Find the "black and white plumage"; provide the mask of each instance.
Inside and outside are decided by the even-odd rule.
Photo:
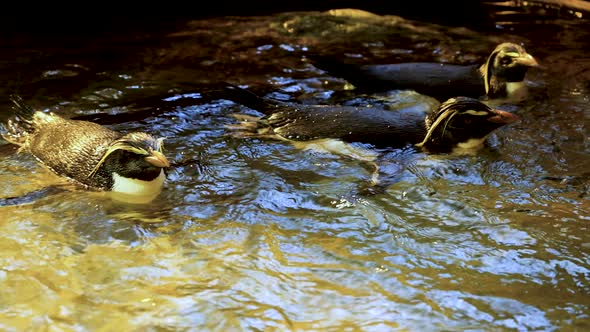
[[[413,145],[428,152],[437,153],[470,153],[482,147],[487,137],[495,130],[519,119],[516,115],[489,107],[476,99],[467,97],[455,97],[441,103],[439,107],[426,115],[411,109],[384,110],[379,108],[332,105],[307,105],[281,102],[258,96],[245,89],[230,85],[224,98],[261,112],[266,115],[241,126],[259,134],[272,135],[284,139],[296,141],[308,141],[326,138],[338,139],[347,142],[367,143],[377,147],[391,147],[396,148]]]
[[[165,171],[170,165],[162,150],[163,138],[155,138],[149,134],[141,132],[123,134],[92,122],[66,119],[56,114],[35,111],[18,96],[10,96],[13,103],[14,116],[3,128],[2,136],[6,141],[20,146],[19,152],[30,153],[40,162],[56,174],[91,189],[114,192],[136,196],[155,197],[161,190],[165,181]]]
[[[418,62],[389,64],[359,65],[345,63],[333,56],[324,56],[309,54],[310,63],[332,75],[345,79],[354,86],[358,91],[370,93],[396,89],[408,89],[437,98],[441,101],[457,96],[466,96],[474,98],[501,99],[519,99],[526,95],[524,79],[529,68],[538,66],[537,61],[520,45],[508,42],[499,44],[491,53],[483,64],[463,65],[440,63]]]

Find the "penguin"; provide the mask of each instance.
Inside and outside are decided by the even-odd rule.
[[[145,132],[133,132],[125,134],[110,129],[93,122],[67,119],[51,112],[36,111],[24,102],[20,96],[10,95],[13,106],[14,116],[2,125],[2,136],[7,142],[17,145],[19,153],[28,153],[35,157],[38,161],[54,173],[89,190],[117,193],[121,197],[141,198],[138,202],[148,202],[160,194],[165,182],[167,169],[171,166],[163,151],[163,138],[157,138]]]
[[[236,117],[244,122],[242,126],[232,127],[245,129],[258,134],[293,141],[310,141],[329,138],[351,143],[362,143],[369,144],[377,148],[401,148],[409,145],[428,153],[472,154],[483,147],[487,137],[496,130],[519,119],[517,115],[497,109],[493,109],[475,98],[460,96],[451,98],[443,102],[434,110],[428,113],[417,112],[411,108],[405,109],[389,110],[373,107],[364,107],[333,105],[308,105],[283,102],[258,96],[246,89],[229,84],[226,88],[228,92],[224,98],[265,114],[261,118]]]
[[[483,64],[463,65],[440,63],[419,62],[367,65],[356,65],[343,62],[333,56],[325,56],[314,54],[306,55],[309,62],[316,67],[332,75],[345,79],[355,87],[358,92],[371,93],[397,89],[409,89],[436,98],[440,101],[444,101],[455,96],[463,96],[485,100],[501,99],[507,101],[519,101],[525,98],[527,93],[524,80],[528,69],[539,66],[536,59],[526,51],[523,46],[509,42],[500,44],[492,51]]]

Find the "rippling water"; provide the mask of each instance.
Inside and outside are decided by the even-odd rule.
[[[159,199],[148,205],[124,204],[99,193],[90,193],[71,187],[10,145],[1,145],[0,261],[0,330],[132,331],[239,330],[374,331],[405,330],[590,330],[589,188],[590,144],[588,139],[590,71],[588,26],[586,22],[553,21],[531,25],[500,26],[493,33],[438,26],[395,17],[339,16],[310,12],[257,17],[224,17],[192,21],[165,33],[136,32],[83,39],[58,38],[44,43],[9,41],[3,51],[1,69],[5,93],[17,90],[35,106],[69,116],[113,114],[113,118],[95,117],[117,131],[148,130],[165,139],[167,155],[176,164]],[[487,148],[475,156],[430,156],[406,150],[387,151],[380,166],[385,172],[386,186],[374,193],[366,191],[374,171],[372,163],[340,154],[304,149],[287,142],[254,137],[238,138],[225,127],[234,123],[233,112],[253,112],[226,100],[206,97],[215,83],[222,80],[245,85],[262,94],[302,103],[406,103],[422,109],[431,101],[407,92],[392,92],[388,97],[353,96],[335,100],[346,84],[303,61],[307,51],[332,50],[374,62],[414,60],[479,63],[498,42],[509,40],[522,43],[543,65],[527,75],[532,97],[523,104],[502,106],[518,114],[522,120],[493,134]]]

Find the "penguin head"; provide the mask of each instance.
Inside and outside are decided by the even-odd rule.
[[[162,186],[165,175],[165,170],[170,167],[170,163],[163,153],[163,142],[164,138],[155,138],[148,134],[140,132],[136,132],[127,134],[110,143],[100,162],[96,165],[89,177],[93,177],[99,172],[106,176],[112,177],[112,182],[111,191],[122,192],[129,194],[141,195],[155,191],[159,192]]]
[[[511,43],[502,43],[497,46],[488,58],[485,64],[481,66],[480,70],[483,76],[486,95],[493,97],[503,94],[502,87],[509,82],[522,82],[529,68],[538,66],[538,63],[533,56],[526,52],[525,48],[517,44]]]
[[[505,125],[513,122],[519,119],[517,116],[508,112],[491,108],[476,99],[467,97],[456,97],[448,100],[441,104],[437,110],[430,113],[426,118],[425,123],[427,132],[423,141],[416,145],[432,152],[453,152],[463,150],[468,151],[472,151],[482,147],[487,136],[497,129]]]

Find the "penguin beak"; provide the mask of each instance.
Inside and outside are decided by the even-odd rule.
[[[524,54],[514,59],[515,63],[523,66],[532,67],[537,67],[539,66],[538,62],[534,59],[534,57],[527,53]]]
[[[166,157],[160,152],[158,151],[152,151],[150,156],[144,157],[146,161],[151,164],[157,167],[164,168],[170,167],[170,164]]]
[[[494,110],[495,115],[491,117],[490,116],[487,120],[494,123],[503,124],[507,124],[512,123],[520,119],[519,117],[514,114],[505,111],[499,110]]]

